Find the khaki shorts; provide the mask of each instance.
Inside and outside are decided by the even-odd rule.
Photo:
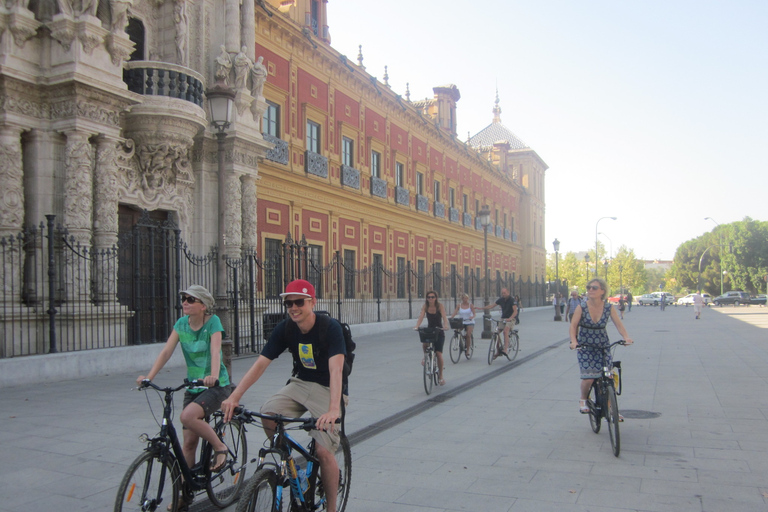
[[[330,400],[330,392],[329,388],[316,383],[304,381],[296,378],[291,378],[285,386],[268,400],[260,409],[261,414],[277,414],[290,417],[299,417],[308,411],[312,417],[316,418],[327,412]],[[318,443],[332,453],[336,452],[340,442],[339,426],[332,432],[313,430],[308,433]],[[345,407],[348,403],[348,396],[343,396]]]

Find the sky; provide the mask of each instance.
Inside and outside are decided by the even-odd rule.
[[[383,82],[384,66],[388,66],[389,83],[394,92],[404,96],[408,82],[412,101],[433,97],[432,87],[454,83],[462,94],[457,106],[457,131],[462,141],[491,124],[497,87],[504,125],[530,146],[546,163],[546,249],[551,252],[553,239],[559,239],[561,254],[594,249],[596,236],[614,255],[623,244],[642,259],[672,260],[678,246],[720,225],[745,219],[768,220],[768,167],[760,149],[768,147],[768,0],[646,0],[639,2],[617,0],[489,0],[474,2],[452,0],[327,0],[331,46],[356,63],[360,44],[367,72]]]

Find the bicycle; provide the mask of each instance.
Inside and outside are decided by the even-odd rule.
[[[511,329],[509,333],[509,349],[506,354],[504,351],[504,338],[503,333],[506,323],[514,321],[512,320],[498,320],[492,318],[490,319],[495,325],[492,335],[488,355],[488,364],[491,365],[494,359],[503,354],[506,356],[509,361],[513,361],[517,356],[519,349],[519,337],[517,329]]]
[[[420,342],[425,343],[426,347],[424,351],[423,370],[423,378],[424,386],[427,396],[431,393],[433,386],[439,384],[439,371],[436,352],[434,343],[437,341],[440,329],[432,327],[423,327],[419,328]]]
[[[315,429],[317,419],[310,417],[294,418],[260,413],[241,408],[237,408],[235,417],[242,423],[259,424],[257,419],[273,421],[276,425],[274,434],[259,451],[257,470],[246,485],[237,506],[236,512],[270,512],[279,511],[304,512],[327,510],[327,498],[323,485],[322,470],[316,454],[316,442],[313,438],[305,447],[288,434],[287,430],[303,430],[307,432]],[[351,474],[351,448],[343,429],[340,434],[340,445],[335,455],[339,468],[339,479],[337,497],[336,512],[344,512],[349,497]],[[297,461],[291,454],[295,450],[302,460]],[[299,423],[294,427],[285,426],[290,423]]]
[[[179,500],[181,491],[186,498],[191,498],[197,493],[205,490],[211,502],[220,509],[233,503],[243,483],[243,476],[246,470],[247,448],[245,429],[239,421],[224,423],[221,411],[215,412],[209,420],[213,422],[213,428],[219,437],[226,442],[229,451],[225,465],[213,473],[211,466],[214,457],[212,446],[203,439],[200,448],[199,462],[190,468],[185,460],[179,438],[173,423],[173,394],[182,389],[204,388],[202,380],[190,381],[186,380],[178,387],[160,387],[148,380],[143,381],[138,390],[153,389],[164,394],[164,405],[159,434],[151,439],[146,433],[140,436],[140,441],[148,443],[143,453],[132,462],[125,474],[119,487],[114,508],[115,512],[141,511],[145,512],[169,510],[173,512],[181,511]]]
[[[616,345],[625,345],[625,340],[620,340],[609,345],[603,349],[603,368],[601,376],[594,380],[587,399],[587,405],[591,428],[597,435],[601,428],[601,419],[605,418],[608,427],[610,439],[614,456],[618,457],[620,452],[620,439],[619,424],[622,420],[618,408],[617,395],[621,395],[621,366],[620,361],[613,361],[612,366],[608,365],[608,355]],[[577,345],[576,350],[580,349],[583,345]]]
[[[459,362],[462,353],[464,353],[467,360],[471,359],[475,344],[469,345],[466,334],[466,326],[463,325],[463,320],[455,318],[450,320],[450,325],[454,330],[454,334],[451,341],[450,348],[450,356],[453,363],[455,364]]]

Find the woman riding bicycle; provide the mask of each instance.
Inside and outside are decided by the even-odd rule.
[[[587,402],[588,396],[594,380],[602,375],[604,350],[610,344],[606,329],[609,316],[628,346],[634,342],[629,336],[615,308],[607,301],[608,291],[606,282],[602,279],[594,278],[587,285],[587,299],[583,301],[576,307],[570,326],[570,348],[574,350],[578,344],[580,348],[577,354],[580,370],[581,379],[579,409],[581,413],[589,413]],[[609,356],[608,364],[612,364]]]
[[[443,331],[448,329],[449,324],[444,306],[438,300],[437,292],[433,290],[427,292],[425,303],[422,308],[415,329],[418,330],[425,316],[426,316],[429,328],[435,328],[439,329],[437,340],[434,343],[438,366],[438,375],[439,385],[445,385],[446,382],[443,375],[443,348],[445,339],[445,335]],[[423,350],[426,351],[427,344],[423,342]],[[422,357],[422,366],[425,360]]]
[[[475,306],[470,301],[470,296],[466,293],[462,295],[462,301],[456,308],[450,318],[454,318],[457,314],[462,319],[464,327],[466,331],[466,356],[470,358],[470,348],[471,350],[473,340],[472,335],[475,322]]]
[[[221,441],[205,418],[218,410],[221,404],[230,394],[229,376],[222,358],[221,345],[223,328],[219,317],[212,313],[215,302],[213,297],[207,289],[199,285],[192,285],[180,295],[184,315],[176,323],[172,332],[148,374],[139,376],[136,383],[140,384],[144,379],[153,380],[171,357],[177,344],[181,345],[187,366],[187,376],[189,380],[201,379],[209,389],[187,390],[185,394],[182,412],[180,418],[184,431],[183,453],[189,467],[194,466],[196,451],[200,436],[213,446],[214,451],[211,470],[216,471],[226,463],[228,450],[226,445]],[[192,499],[183,495],[181,506],[188,506]]]

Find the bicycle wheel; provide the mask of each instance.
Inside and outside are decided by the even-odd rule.
[[[450,348],[450,356],[453,363],[455,364],[459,362],[461,355],[461,348],[460,346],[461,336],[458,332],[454,332],[453,338],[451,339]]]
[[[423,375],[424,387],[427,395],[429,395],[431,392],[433,384],[432,378],[433,366],[433,353],[431,350],[427,350],[424,355]]]
[[[512,332],[509,335],[510,344],[509,346],[508,357],[512,362],[516,357],[519,350],[519,336],[517,332]]]
[[[605,416],[614,456],[618,457],[620,452],[619,412],[616,394],[612,383],[610,383],[607,388],[607,396],[605,402],[606,406],[605,411]]]
[[[256,471],[251,478],[246,484],[237,505],[236,512],[273,512],[275,507],[276,475],[271,469],[262,468]]]
[[[340,440],[340,445],[336,452],[335,456],[339,469],[339,480],[335,512],[344,512],[349,497],[351,476],[351,451],[350,444],[346,436],[342,436]],[[320,505],[319,510],[328,511],[325,493],[322,482],[322,469],[320,469],[318,475],[318,480],[316,496],[316,504]]]
[[[470,360],[473,354],[474,348],[474,340],[472,339],[467,339],[465,335],[465,342],[466,350],[465,355],[467,360]]]
[[[599,392],[597,386],[597,382],[595,379],[589,393],[587,403],[589,407],[589,418],[591,427],[594,433],[599,433],[601,426],[601,420],[602,412],[599,408],[600,404],[599,397]]]
[[[433,366],[432,364],[433,370],[433,374],[432,372],[434,385],[438,385],[439,383],[439,363],[437,359],[436,352],[433,352]]]
[[[498,333],[493,333],[489,346],[488,357],[487,361],[490,366],[497,355]]]
[[[210,468],[214,461],[213,452],[209,444],[205,457],[200,460],[208,461],[205,466],[207,481],[206,492],[211,502],[218,508],[224,508],[234,502],[245,478],[247,460],[247,444],[244,427],[241,422],[234,420],[227,423],[219,422],[214,429],[221,440],[227,445],[229,452],[225,466],[217,472],[211,472]]]
[[[114,512],[146,511],[164,511],[170,504],[172,510],[177,510],[181,480],[173,460],[162,460],[155,454],[145,451],[132,462],[120,484],[115,503]]]

